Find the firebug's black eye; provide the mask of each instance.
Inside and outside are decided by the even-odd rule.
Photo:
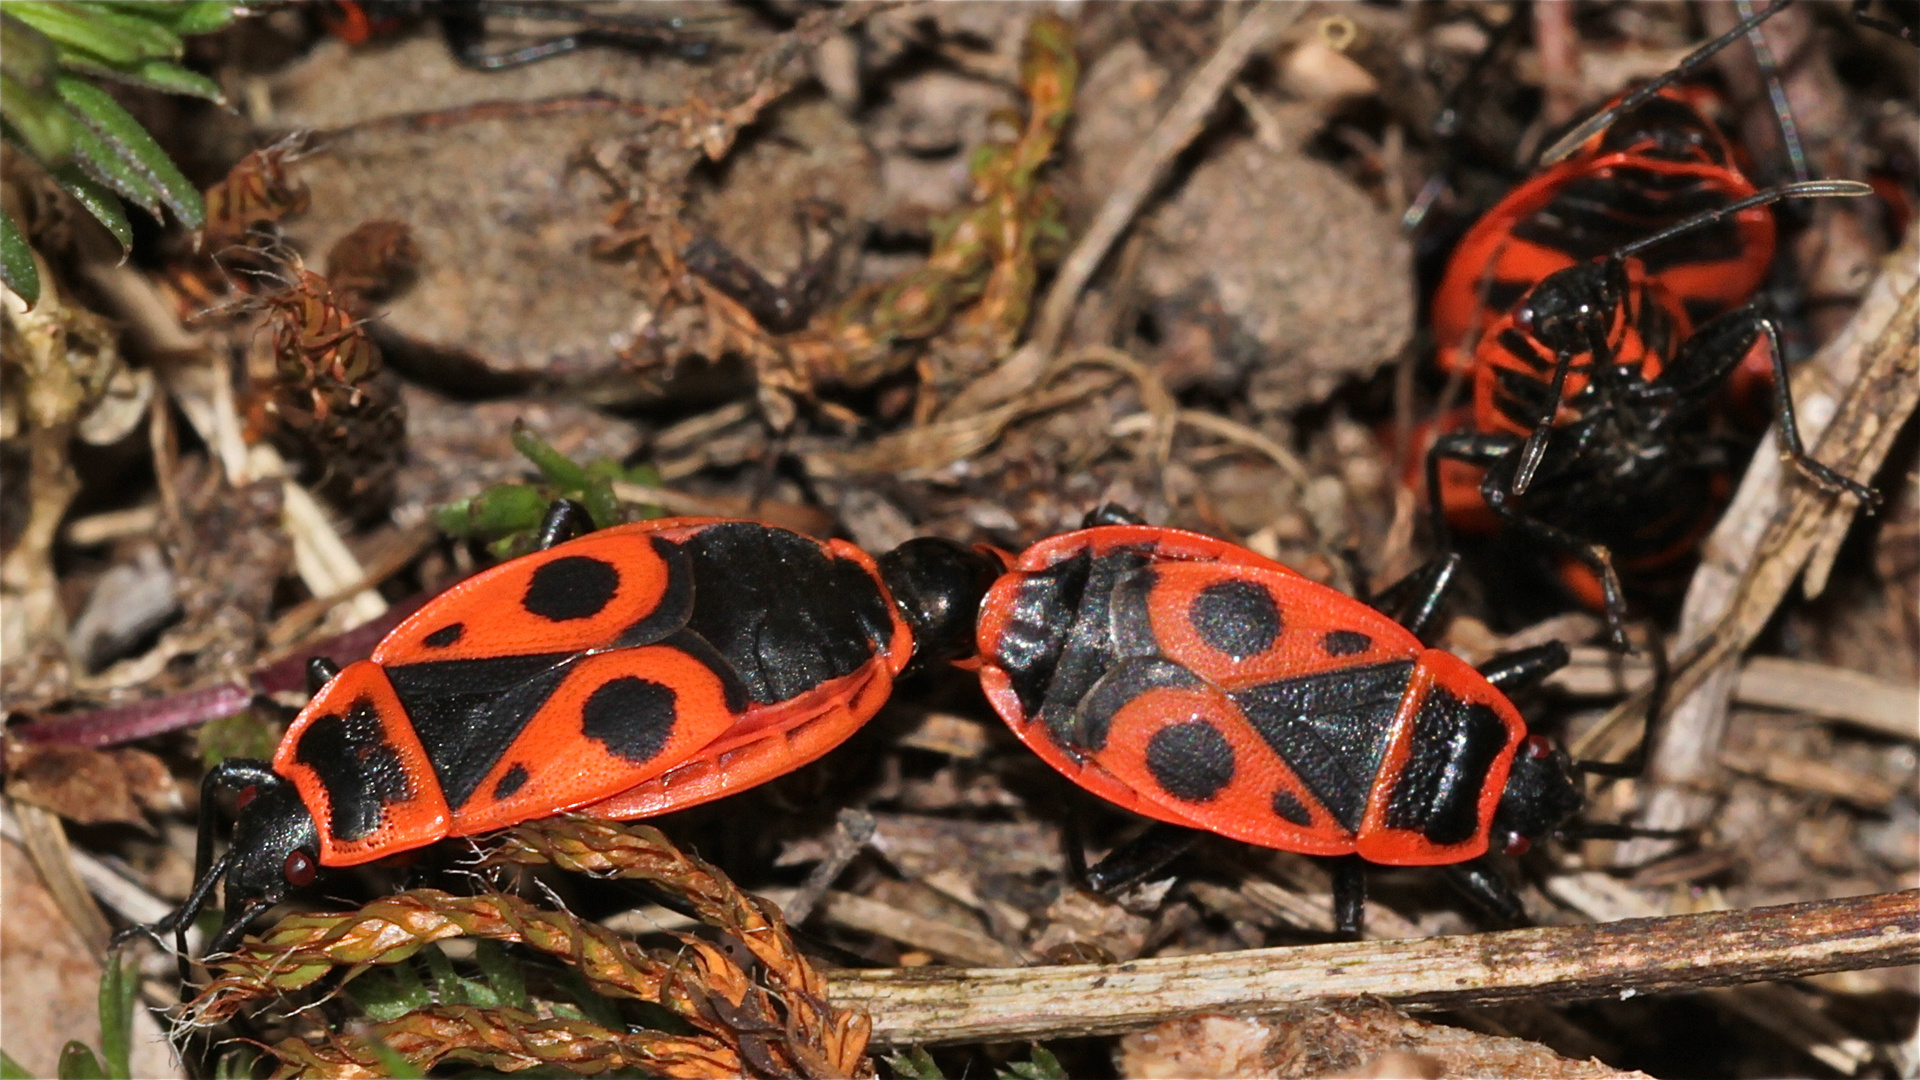
[[[297,887],[309,886],[315,879],[317,874],[317,866],[313,857],[303,850],[297,849],[288,854],[284,867],[284,877],[291,884]]]
[[[1531,848],[1531,840],[1517,833],[1509,833],[1503,845],[1502,851],[1509,856],[1519,856],[1524,854]]]
[[[1527,757],[1536,760],[1542,760],[1551,756],[1553,751],[1552,742],[1546,736],[1536,734],[1528,736],[1523,745],[1523,751]]]
[[[257,785],[247,785],[238,792],[235,804],[236,812],[243,811],[251,803],[258,793]]]

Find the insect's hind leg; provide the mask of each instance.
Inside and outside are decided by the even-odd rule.
[[[1495,866],[1485,857],[1443,867],[1447,878],[1467,899],[1483,912],[1509,927],[1530,925],[1531,921],[1520,899]]]
[[[1086,884],[1095,893],[1109,894],[1146,880],[1190,850],[1202,835],[1200,831],[1163,822],[1155,822],[1139,836],[1115,849],[1084,873]]]
[[[1551,641],[1540,645],[1499,654],[1476,668],[1495,688],[1507,693],[1537,684],[1569,662],[1570,656],[1568,648],[1563,642]]]
[[[1767,337],[1774,380],[1774,410],[1776,423],[1786,456],[1820,485],[1830,491],[1843,490],[1859,498],[1869,511],[1881,502],[1881,496],[1875,489],[1839,473],[1813,457],[1804,447],[1798,429],[1780,330],[1775,319],[1752,304],[1702,327],[1686,345],[1692,346],[1694,340],[1703,340],[1703,348],[1732,348],[1744,336],[1749,344],[1762,332]],[[1734,362],[1748,350],[1740,348]],[[1682,358],[1693,350],[1683,347]]]
[[[1363,935],[1367,887],[1365,873],[1365,862],[1357,855],[1327,857],[1325,862],[1331,876],[1333,908],[1334,935],[1341,940],[1359,940]]]
[[[1516,505],[1510,488],[1497,470],[1490,469],[1482,483],[1482,494],[1488,505],[1503,522],[1572,555],[1588,568],[1601,583],[1609,644],[1616,652],[1631,653],[1634,649],[1626,632],[1627,610],[1622,587],[1606,547],[1580,538],[1560,528],[1527,514]]]

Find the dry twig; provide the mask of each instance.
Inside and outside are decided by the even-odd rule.
[[[876,1041],[883,1044],[1041,1039],[1115,1033],[1201,1012],[1261,1012],[1304,1001],[1371,994],[1408,1010],[1443,1010],[1513,1001],[1589,1000],[1790,978],[1825,972],[1920,962],[1920,891],[1910,891],[1739,911],[1461,936],[1269,949],[1054,968],[951,970],[915,969],[836,973],[831,986],[836,1003],[871,1011]]]

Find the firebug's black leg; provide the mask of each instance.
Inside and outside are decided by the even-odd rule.
[[[1098,891],[1090,880],[1085,852],[1085,840],[1080,819],[1076,814],[1070,812],[1062,816],[1060,840],[1067,865],[1068,880],[1092,891]]]
[[[1147,523],[1139,513],[1115,503],[1103,503],[1087,513],[1082,521],[1082,528],[1112,525],[1143,525]]]
[[[238,793],[249,787],[278,781],[267,762],[254,759],[229,758],[209,770],[202,779],[201,814],[196,837],[195,885],[179,907],[154,924],[130,926],[114,936],[111,943],[116,947],[136,934],[148,934],[158,939],[169,932],[174,935],[183,989],[189,983],[190,975],[186,934],[224,876],[233,856],[231,851],[216,861],[212,854],[219,813],[219,795],[224,792]]]
[[[1331,876],[1335,937],[1344,940],[1360,940],[1364,927],[1365,903],[1367,892],[1364,863],[1357,855],[1329,857],[1325,861]]]
[[[1852,0],[1850,11],[1852,19],[1860,25],[1898,37],[1911,44],[1920,44],[1920,36],[1913,25],[1900,23],[1870,15],[1871,0]]]
[[[1488,860],[1481,858],[1445,867],[1448,879],[1463,895],[1483,911],[1508,926],[1528,925],[1530,921],[1520,900],[1506,880]]]
[[[1531,485],[1544,456],[1548,441],[1554,429],[1554,423],[1572,367],[1573,353],[1563,350],[1557,353],[1550,386],[1545,399],[1547,403],[1546,409],[1522,446],[1519,461],[1512,484],[1513,495],[1522,495]]]
[[[536,549],[543,551],[592,531],[594,524],[586,508],[575,500],[557,499],[552,502],[537,535]]]
[[[1436,547],[1443,551],[1451,551],[1451,529],[1446,517],[1440,474],[1440,461],[1447,459],[1457,460],[1484,468],[1492,466],[1517,448],[1519,441],[1511,435],[1470,432],[1449,432],[1438,437],[1428,452],[1425,467],[1429,514]]]
[[[1638,777],[1644,772],[1653,735],[1664,712],[1667,696],[1671,683],[1671,664],[1664,637],[1655,626],[1648,624],[1646,628],[1648,636],[1647,649],[1651,658],[1653,673],[1645,721],[1641,737],[1633,750],[1620,762],[1611,762],[1585,759],[1574,761],[1571,766],[1576,772],[1596,776],[1623,778]]]
[[[1619,652],[1632,653],[1632,645],[1625,631],[1626,606],[1620,581],[1611,563],[1611,555],[1604,546],[1586,541],[1557,527],[1529,515],[1515,505],[1510,488],[1502,482],[1500,470],[1490,468],[1482,482],[1481,492],[1488,506],[1506,523],[1566,551],[1585,564],[1601,583],[1610,647]]]
[[[1461,558],[1458,553],[1449,551],[1430,560],[1384,590],[1367,602],[1400,624],[1425,643],[1443,602],[1460,568]]]
[[[1751,317],[1768,337],[1774,381],[1775,413],[1782,441],[1788,454],[1797,465],[1823,487],[1829,490],[1845,490],[1861,500],[1867,513],[1871,513],[1881,500],[1879,493],[1871,487],[1839,474],[1807,453],[1803,445],[1798,431],[1780,331],[1773,318],[1750,307]]]
[[[1523,687],[1535,685],[1568,663],[1570,655],[1565,643],[1553,641],[1541,645],[1500,654],[1478,666],[1477,670],[1497,689],[1508,694]]]
[[[1084,876],[1088,886],[1094,892],[1110,894],[1150,878],[1192,848],[1202,835],[1200,831],[1156,821],[1137,837],[1113,850],[1097,864],[1087,869]]]
[[[1430,511],[1437,544],[1444,550],[1450,547],[1450,532],[1445,516],[1439,462],[1449,458],[1487,469],[1480,491],[1485,502],[1503,521],[1574,555],[1596,575],[1602,586],[1610,644],[1616,651],[1631,652],[1631,645],[1625,633],[1626,607],[1618,577],[1611,566],[1611,556],[1603,546],[1588,542],[1529,515],[1513,504],[1514,495],[1503,481],[1501,467],[1522,444],[1512,435],[1453,431],[1438,438],[1427,454],[1426,479]]]
[[[309,696],[315,695],[340,672],[339,666],[329,658],[315,655],[309,658],[306,665],[306,677]]]

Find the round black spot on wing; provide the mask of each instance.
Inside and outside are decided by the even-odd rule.
[[[1169,726],[1155,733],[1148,742],[1146,763],[1155,780],[1169,795],[1186,802],[1204,802],[1212,798],[1231,781],[1235,771],[1235,760],[1231,746],[1217,728],[1202,719]]]
[[[505,772],[496,783],[491,796],[496,801],[507,799],[521,789],[529,778],[529,773],[524,764],[516,763]]]
[[[605,745],[609,753],[637,764],[643,764],[658,754],[669,742],[677,717],[677,695],[671,687],[634,676],[627,676],[611,680],[598,688],[589,696],[582,710],[582,730],[585,735]]]
[[[1258,583],[1242,579],[1232,579],[1208,586],[1193,599],[1188,612],[1189,620],[1204,641],[1211,647],[1236,658],[1256,656],[1271,647],[1282,629],[1282,618],[1277,605],[1268,590]]]
[[[434,647],[445,647],[457,643],[464,635],[464,623],[456,622],[440,628],[422,637],[423,644]]]
[[[1321,642],[1323,650],[1331,657],[1342,657],[1362,654],[1373,648],[1373,639],[1368,635],[1360,632],[1348,630],[1332,630],[1323,635]]]
[[[1312,815],[1306,806],[1292,793],[1284,789],[1274,791],[1271,801],[1272,809],[1277,816],[1291,823],[1304,828],[1312,826]]]
[[[523,607],[532,614],[557,622],[590,618],[606,607],[618,590],[620,582],[618,570],[603,560],[582,556],[567,556],[542,564],[534,573],[522,601]]]

